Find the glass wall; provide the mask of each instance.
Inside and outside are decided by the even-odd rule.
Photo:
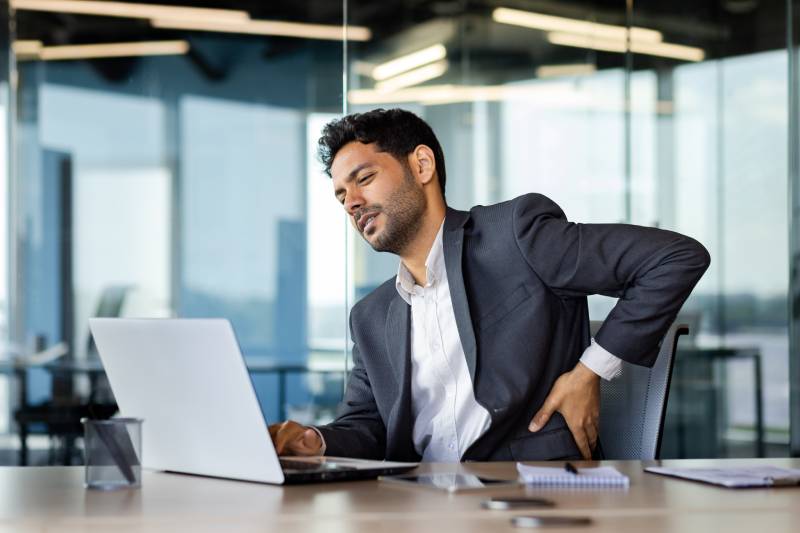
[[[9,206],[0,227],[0,289],[0,335],[23,357],[64,341],[70,350],[55,362],[97,362],[87,326],[89,316],[227,317],[232,321],[269,421],[289,417],[304,422],[329,420],[340,397],[348,347],[347,316],[350,305],[397,272],[397,257],[373,252],[349,227],[316,158],[316,142],[324,123],[345,113],[399,105],[428,120],[443,144],[448,166],[448,204],[457,209],[507,200],[528,192],[545,193],[560,205],[572,221],[623,222],[672,229],[699,239],[712,252],[712,265],[679,316],[692,330],[678,353],[664,444],[664,456],[785,455],[789,450],[790,404],[797,406],[800,393],[790,385],[790,298],[797,247],[795,211],[786,204],[791,175],[798,204],[797,2],[665,2],[497,0],[466,2],[344,0],[340,2],[202,2],[203,12],[185,11],[190,3],[135,4],[124,16],[109,16],[101,2],[90,3],[92,12],[70,10],[68,1],[50,11],[15,0],[4,14],[13,53],[1,84],[0,116],[8,115],[0,145],[10,149],[0,176],[0,201]],[[10,374],[0,374],[0,433],[17,430],[11,419],[22,406],[112,399],[106,387],[84,373],[60,374],[32,364],[22,384]],[[591,297],[591,318],[603,319],[615,300]]]
[[[790,111],[789,134],[790,172],[791,251],[790,274],[791,296],[789,306],[791,317],[790,325],[791,337],[790,373],[791,452],[793,456],[800,456],[800,329],[798,307],[800,292],[800,263],[800,219],[798,215],[800,211],[800,0],[787,1],[787,11],[789,50],[789,73]]]
[[[89,337],[87,318],[94,316],[159,317],[226,317],[232,322],[269,421],[289,416],[305,422],[330,419],[341,394],[344,359],[345,274],[342,213],[319,201],[329,185],[313,155],[314,142],[324,122],[342,111],[342,4],[282,6],[280,12],[245,2],[202,14],[208,26],[183,26],[197,13],[185,11],[151,13],[149,6],[135,3],[123,17],[109,16],[103,2],[88,3],[93,13],[73,12],[69,2],[47,9],[21,3],[13,14],[16,88],[15,190],[9,202],[20,207],[10,237],[19,249],[18,272],[11,282],[20,292],[12,308],[16,318],[12,339],[24,345],[23,357],[65,341],[70,348],[55,364],[100,364]],[[8,432],[8,417],[28,407],[114,401],[104,380],[87,379],[91,371],[61,372],[31,364],[25,379],[25,398],[1,388],[0,421]],[[264,18],[301,23],[289,33],[261,32]],[[236,31],[218,31],[212,21],[246,16]],[[31,427],[31,431],[48,433],[47,425]]]
[[[692,329],[678,355],[664,442],[664,456],[699,457],[735,455],[787,454],[789,441],[788,220],[787,208],[789,125],[785,5],[727,2],[722,9],[703,4],[599,2],[507,2],[451,4],[447,10],[434,2],[419,2],[399,16],[405,3],[394,2],[398,16],[373,27],[377,42],[350,44],[348,110],[401,106],[417,112],[431,124],[443,143],[448,169],[448,203],[456,208],[507,200],[528,192],[542,192],[560,204],[571,220],[583,222],[623,222],[671,229],[697,238],[709,248],[713,263],[678,317]],[[375,254],[354,237],[355,295],[363,294],[396,272],[397,260]],[[591,318],[603,319],[615,301],[602,297],[590,297]],[[352,22],[369,25],[372,15],[365,5],[351,8]]]
[[[9,236],[9,223],[12,218],[10,204],[8,200],[10,183],[9,178],[10,163],[8,153],[11,124],[9,109],[10,105],[9,75],[10,41],[9,31],[10,27],[7,7],[1,5],[0,10],[0,358],[8,356],[10,336],[9,332],[10,310],[10,270],[11,264]],[[11,381],[5,373],[0,373],[0,435],[8,432],[10,428],[8,401],[11,393]]]

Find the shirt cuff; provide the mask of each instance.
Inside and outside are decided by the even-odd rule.
[[[595,342],[592,337],[590,346],[586,348],[580,359],[580,362],[605,380],[609,381],[617,377],[621,374],[622,360],[612,354]]]
[[[322,446],[319,455],[324,457],[327,447],[325,440],[322,434],[317,427],[313,426],[309,427],[314,430],[317,434],[322,442]]]

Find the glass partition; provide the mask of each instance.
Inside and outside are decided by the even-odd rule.
[[[0,423],[28,408],[114,402],[106,382],[91,372],[99,363],[86,323],[90,316],[155,317],[223,317],[232,321],[268,422],[290,416],[303,422],[328,421],[341,395],[344,364],[345,269],[342,236],[343,213],[319,202],[320,190],[329,186],[314,157],[317,135],[324,121],[341,113],[343,4],[256,5],[250,2],[217,3],[199,16],[185,3],[146,4],[134,3],[119,17],[109,11],[105,2],[87,2],[75,9],[70,1],[46,6],[18,1],[13,12],[17,89],[14,193],[11,203],[20,207],[10,239],[20,248],[14,285],[20,289],[13,308],[19,326],[15,336],[27,355],[64,341],[70,349],[53,363],[72,366],[72,373],[32,364],[26,371],[24,398],[12,394]],[[44,447],[70,441],[74,434],[54,435],[47,424],[32,424],[28,431],[47,435]],[[48,460],[32,446],[30,463]],[[296,23],[288,33],[273,22]],[[80,459],[67,448],[65,462]]]
[[[10,185],[9,172],[11,168],[8,150],[12,128],[11,98],[12,94],[9,83],[10,34],[11,27],[7,7],[0,3],[0,214],[0,265],[0,357],[7,355],[11,340],[10,329],[12,320],[10,303],[12,286],[10,282],[13,262],[9,238],[10,233],[9,229],[12,218],[12,206],[9,200]],[[10,411],[9,407],[12,391],[12,381],[6,373],[0,373],[0,436],[10,431]]]
[[[697,238],[712,252],[712,264],[678,318],[692,328],[678,354],[663,447],[665,457],[784,455],[789,451],[791,417],[797,423],[798,404],[796,332],[788,310],[794,307],[798,162],[797,2],[600,2],[539,0],[276,2],[202,2],[203,12],[189,11],[191,2],[133,3],[123,16],[111,16],[101,1],[87,2],[79,12],[65,2],[47,8],[16,0],[2,6],[0,52],[0,116],[6,125],[0,135],[0,202],[7,206],[0,227],[0,339],[26,356],[65,342],[68,349],[55,364],[98,364],[86,323],[90,316],[225,317],[232,321],[268,420],[329,421],[341,396],[349,342],[346,317],[353,303],[397,272],[397,257],[373,252],[350,227],[316,158],[316,143],[324,123],[345,113],[398,105],[428,120],[442,142],[448,166],[448,204],[459,209],[507,200],[531,191],[550,195],[575,222],[623,222],[672,229]],[[105,383],[86,371],[60,373],[32,364],[22,381],[0,372],[0,434],[19,430],[12,417],[25,406],[114,401]],[[614,304],[612,298],[590,297],[591,318],[603,319]],[[47,436],[42,446],[69,441],[34,423],[30,430]],[[786,190],[792,190],[792,209],[787,209]]]
[[[787,0],[788,41],[789,59],[788,63],[789,81],[789,154],[790,176],[790,233],[791,237],[790,246],[791,255],[790,266],[790,316],[791,348],[789,366],[791,433],[791,455],[800,457],[800,327],[798,327],[798,296],[800,296],[800,263],[800,220],[798,216],[800,208],[800,0]]]
[[[788,92],[785,4],[729,3],[717,10],[709,3],[681,7],[673,3],[495,2],[456,4],[417,2],[411,10],[402,2],[387,2],[380,15],[358,3],[349,9],[353,23],[371,26],[375,40],[350,44],[348,111],[398,106],[417,112],[430,123],[443,144],[448,168],[448,203],[457,209],[510,199],[526,192],[541,192],[558,202],[571,220],[586,222],[622,222],[666,228],[697,238],[711,250],[712,264],[678,318],[692,330],[679,349],[663,448],[664,457],[786,455],[789,438],[788,224],[785,196],[788,172]],[[353,236],[355,297],[367,292],[396,272],[397,259],[375,253]],[[591,318],[603,319],[615,301],[605,297],[590,297]]]

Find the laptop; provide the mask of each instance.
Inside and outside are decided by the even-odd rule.
[[[275,484],[325,481],[366,479],[405,472],[418,464],[335,457],[301,457],[279,458],[269,435],[267,424],[230,322],[224,319],[144,319],[90,318],[89,325],[110,384],[122,416],[144,419],[142,434],[142,466],[150,469]]]

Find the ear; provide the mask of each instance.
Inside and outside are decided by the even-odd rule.
[[[427,184],[433,180],[436,172],[436,166],[434,154],[431,148],[426,145],[422,144],[416,147],[408,156],[410,167],[416,178],[423,184]]]

